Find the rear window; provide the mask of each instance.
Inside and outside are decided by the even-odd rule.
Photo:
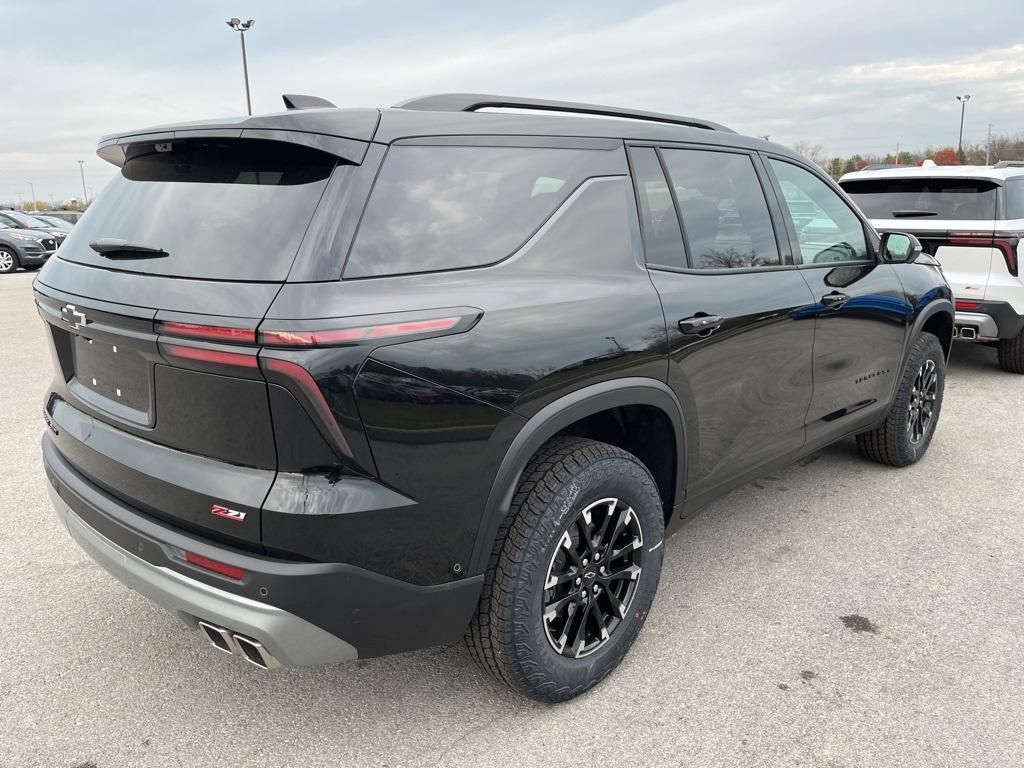
[[[372,192],[344,272],[346,278],[415,273],[482,266],[499,262],[520,248],[587,177],[624,173],[622,151],[528,147],[398,145],[390,148]]]
[[[996,217],[997,195],[997,183],[987,180],[922,178],[918,179],[873,179],[844,181],[840,184],[869,219],[915,218],[959,221],[970,220],[991,220]]]
[[[70,235],[61,251],[61,259],[137,273],[193,278],[253,281],[284,281],[303,236],[338,158],[300,145],[258,140],[190,140],[160,145],[132,145],[120,174],[108,185]],[[168,256],[160,258],[105,258],[91,249],[89,242],[112,238],[166,251]]]

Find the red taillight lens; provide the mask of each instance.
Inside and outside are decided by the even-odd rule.
[[[261,330],[259,336],[261,344],[269,346],[302,347],[326,346],[448,330],[453,328],[461,321],[459,316],[348,328],[305,331]]]
[[[322,391],[309,371],[298,364],[291,361],[268,357],[262,357],[262,363],[265,369],[286,377],[297,385],[309,402],[316,414],[320,423],[327,429],[335,445],[346,455],[351,456],[352,451],[344,435],[341,431],[336,419],[324,397]]]
[[[1017,256],[1017,248],[1024,234],[1020,232],[997,231],[992,233],[986,232],[951,232],[948,237],[948,244],[956,246],[991,247],[997,248],[1002,254],[1009,273],[1014,276],[1019,276],[1019,266]]]
[[[975,309],[979,306],[978,302],[958,300],[955,303],[955,308],[959,310],[964,310]]]
[[[157,333],[162,334],[211,341],[242,344],[253,344],[257,341],[255,329],[205,325],[170,321],[161,321],[156,324]]]
[[[253,355],[191,347],[181,345],[165,344],[160,347],[169,355],[180,358],[221,365],[228,365],[249,368],[257,368],[258,364],[257,358]]]
[[[185,551],[185,558],[187,562],[198,567],[211,571],[235,580],[240,580],[244,577],[245,573],[243,569],[220,562],[194,553],[189,551]]]

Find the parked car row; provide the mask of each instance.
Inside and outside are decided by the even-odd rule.
[[[39,269],[64,241],[73,228],[73,224],[61,218],[47,214],[30,214],[16,210],[0,209],[0,274],[15,272],[19,267],[28,270]]]
[[[939,264],[947,245],[926,251],[915,233],[879,231],[831,178],[793,151],[701,119],[582,104],[463,94],[413,99],[390,109],[339,110],[320,98],[287,95],[285,113],[127,132],[102,139],[97,153],[121,171],[35,280],[34,290],[57,370],[45,402],[44,463],[55,511],[76,541],[116,577],[182,617],[217,649],[265,668],[327,663],[412,650],[464,637],[474,658],[496,679],[539,701],[565,701],[595,686],[618,665],[643,626],[658,587],[665,540],[705,505],[741,484],[852,435],[866,459],[901,468],[922,459],[936,431],[955,327],[968,327]],[[1016,277],[1017,242],[988,230],[986,243],[948,243],[1006,259],[1006,274],[987,268],[986,285]],[[1008,173],[989,182],[992,219],[1009,204]],[[868,191],[853,187],[859,201],[875,213]],[[897,211],[930,203],[899,201]]]

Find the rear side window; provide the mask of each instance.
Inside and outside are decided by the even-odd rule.
[[[996,217],[997,195],[997,183],[987,180],[930,178],[893,179],[856,179],[842,182],[842,187],[869,219],[915,218],[959,221],[974,220],[992,220]]]
[[[499,262],[520,248],[587,177],[623,173],[621,151],[527,147],[398,145],[390,148],[369,199],[344,272],[345,278],[415,273],[483,266]]]
[[[193,278],[253,281],[284,281],[303,237],[338,158],[308,147],[261,140],[205,140],[193,139],[158,145],[132,145],[120,174],[107,186],[69,236],[61,250],[61,259],[137,273]],[[106,258],[90,249],[90,242],[111,238],[166,251],[170,255],[160,258]]]
[[[1006,216],[1007,219],[1024,219],[1024,176],[1008,178],[1005,183],[1004,190],[1005,194]]]
[[[678,202],[690,255],[691,267],[698,269],[735,269],[781,265],[781,260],[765,197],[751,159],[748,155],[704,150],[665,149],[663,155]]]
[[[678,219],[666,178],[654,148],[645,147],[631,149],[631,155],[645,241],[647,264],[679,268],[686,266],[684,248]]]

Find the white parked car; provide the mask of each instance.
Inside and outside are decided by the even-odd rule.
[[[1024,374],[1024,273],[1021,269],[1024,246],[1024,162],[1013,161],[987,166],[895,166],[870,168],[844,175],[838,182],[880,231],[912,232],[920,239],[926,251],[940,260],[944,272],[956,298],[955,337],[961,340],[990,343],[997,346],[1002,369]]]

